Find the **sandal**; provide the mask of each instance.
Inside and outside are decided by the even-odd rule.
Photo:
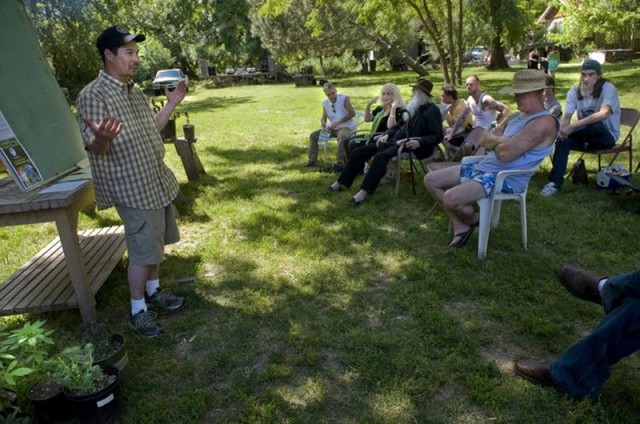
[[[461,237],[458,243],[451,245],[452,247],[459,248],[463,247],[467,244],[471,237],[475,229],[479,224],[477,221],[476,223],[472,224],[466,232],[462,232],[455,235],[454,238],[457,237]]]

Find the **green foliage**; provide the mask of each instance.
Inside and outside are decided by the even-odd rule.
[[[103,374],[102,369],[98,366],[93,364],[94,360],[93,353],[93,346],[90,342],[81,346],[76,345],[65,348],[62,352],[53,358],[47,361],[47,367],[50,371],[52,378],[64,386],[71,392],[77,395],[81,395],[91,393],[94,389],[95,383],[99,381],[103,378]]]
[[[577,0],[570,0],[560,3],[560,10],[564,17],[562,32],[552,35],[557,42],[577,46],[581,46],[586,38],[590,38],[594,34],[601,34],[607,43],[616,43],[622,46],[633,48],[634,36],[640,28],[640,0],[613,0],[605,1],[591,0],[587,1]]]
[[[166,48],[156,39],[151,39],[140,44],[140,64],[137,72],[135,76],[136,81],[141,82],[154,79],[157,70],[172,68],[174,63],[171,52]]]
[[[54,344],[52,337],[53,330],[47,330],[44,328],[45,320],[39,320],[32,323],[27,321],[22,327],[10,331],[8,335],[0,344],[9,351],[15,352],[20,357],[22,362],[34,366],[38,366],[44,362],[48,355],[46,345],[50,346]]]
[[[33,323],[27,322],[21,327],[9,330],[0,323],[0,389],[11,388],[15,388],[20,380],[24,377],[32,373],[43,364],[47,356],[46,345],[53,345],[53,339],[50,337],[54,330],[46,330],[44,327],[45,320],[39,320]],[[3,404],[4,399],[0,392],[0,410],[7,406]]]

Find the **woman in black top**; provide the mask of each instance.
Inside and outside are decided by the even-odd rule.
[[[347,155],[350,156],[355,149],[367,144],[375,141],[375,137],[400,122],[405,105],[402,95],[398,86],[392,83],[387,83],[381,89],[380,96],[373,97],[366,105],[364,118],[366,122],[373,122],[370,133],[365,135],[358,135],[345,140],[347,147]],[[372,105],[379,100],[381,104],[372,111],[370,110]]]

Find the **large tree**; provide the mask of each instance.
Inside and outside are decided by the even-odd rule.
[[[564,22],[559,31],[552,33],[551,38],[556,42],[577,46],[582,45],[585,39],[589,38],[594,34],[601,34],[607,43],[633,48],[635,44],[635,35],[640,29],[640,0],[567,0],[558,5],[564,17]]]
[[[291,3],[281,1],[261,0],[250,0],[252,5],[251,13],[253,34],[259,37],[264,47],[268,49],[277,59],[284,63],[289,63],[309,57],[318,58],[323,67],[323,58],[342,55],[345,51],[368,50],[374,45],[363,31],[355,24],[351,15],[338,7],[315,0],[302,0]]]

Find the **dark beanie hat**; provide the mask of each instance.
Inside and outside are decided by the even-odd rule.
[[[588,60],[584,60],[582,66],[581,71],[591,70],[595,71],[599,74],[603,73],[602,72],[601,66],[599,62],[595,60],[591,59],[586,59]]]

